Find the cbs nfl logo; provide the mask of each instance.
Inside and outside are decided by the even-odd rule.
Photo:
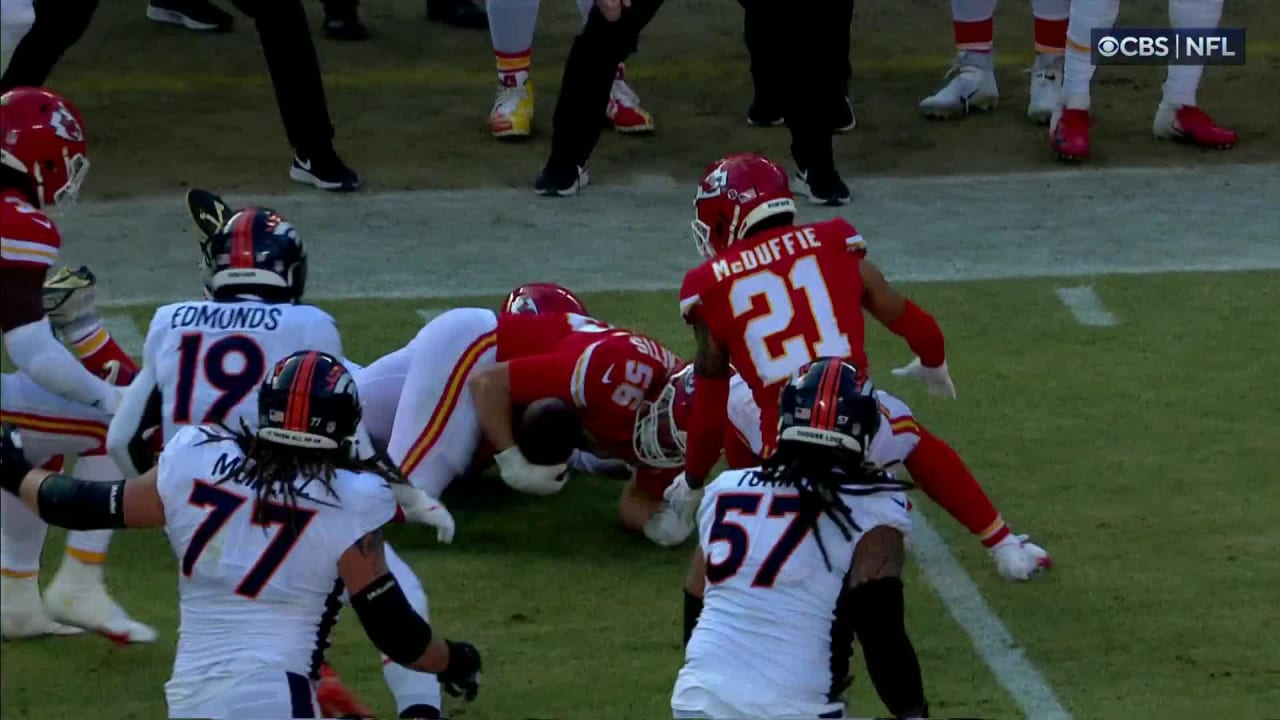
[[[1103,28],[1091,30],[1091,57],[1093,65],[1241,65],[1245,63],[1245,28]]]

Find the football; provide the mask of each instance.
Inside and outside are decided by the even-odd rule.
[[[524,456],[532,463],[543,465],[553,465],[567,462],[573,450],[581,446],[584,438],[581,424],[575,410],[560,399],[544,398],[531,403],[516,418],[515,436],[517,444]]]

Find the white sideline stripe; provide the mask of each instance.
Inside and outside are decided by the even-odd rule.
[[[127,314],[107,314],[102,316],[103,324],[117,344],[128,354],[135,357],[140,356],[144,340],[142,335],[132,317]]]
[[[1074,316],[1079,323],[1086,326],[1101,327],[1109,327],[1117,325],[1116,317],[1105,308],[1100,298],[1090,284],[1072,287],[1061,287],[1056,289],[1056,294],[1059,299]]]
[[[1071,715],[1061,703],[1046,680],[1034,666],[1001,621],[986,603],[974,582],[954,558],[943,539],[930,525],[923,513],[915,512],[908,542],[913,554],[933,588],[954,619],[969,636],[974,647],[999,683],[1007,691],[1026,717],[1031,720],[1070,720]]]

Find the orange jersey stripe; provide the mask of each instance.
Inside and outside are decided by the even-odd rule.
[[[411,447],[401,464],[401,472],[407,476],[417,467],[425,456],[434,446],[456,406],[467,378],[483,354],[490,349],[496,346],[496,331],[492,331],[481,336],[466,349],[458,363],[453,368],[447,381],[445,392],[433,412],[425,428]]]

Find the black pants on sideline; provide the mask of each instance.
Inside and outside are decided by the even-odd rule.
[[[254,20],[271,79],[278,106],[288,140],[293,147],[308,157],[331,151],[334,132],[329,116],[319,63],[302,0],[233,0],[234,6]]]
[[[784,115],[792,137],[791,149],[795,161],[802,169],[834,169],[832,143],[833,109],[843,102],[851,72],[849,60],[849,34],[854,0],[740,0],[745,12],[744,28],[757,100],[777,102]]]
[[[20,40],[0,81],[0,92],[17,87],[35,87],[44,86],[49,75],[65,51],[78,42],[87,28],[98,5],[98,0],[34,0],[35,21],[26,35]]]
[[[576,166],[585,165],[600,137],[604,126],[604,115],[617,65],[636,50],[639,35],[661,6],[664,0],[632,0],[631,7],[624,8],[618,21],[608,22],[594,6],[582,30],[574,40],[563,73],[562,82],[553,117],[552,147],[547,167],[554,172],[571,176]]]

